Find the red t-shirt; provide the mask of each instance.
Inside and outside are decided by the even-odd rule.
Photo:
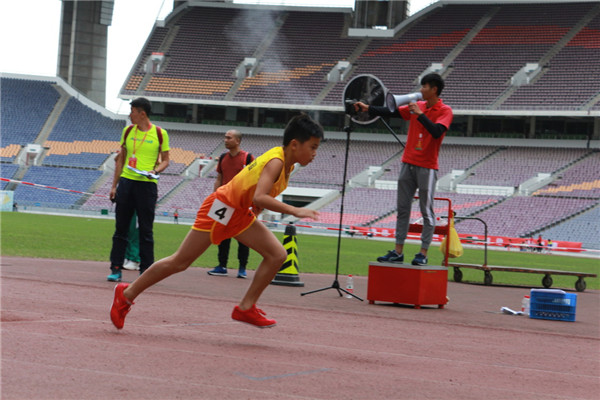
[[[419,115],[411,114],[408,106],[400,106],[398,110],[402,118],[410,121],[407,138],[406,146],[402,158],[402,162],[421,167],[438,170],[439,166],[438,161],[439,150],[446,132],[439,138],[435,139],[417,119]],[[452,122],[453,118],[453,113],[451,107],[444,104],[440,98],[439,100],[432,108],[427,108],[427,101],[419,101],[417,104],[424,114],[435,124],[441,124],[448,129]]]
[[[218,173],[222,174],[222,180],[221,185],[225,185],[246,166],[248,152],[242,150],[234,157],[228,152],[222,157],[222,161],[218,163],[217,168]],[[250,162],[255,158],[250,154]]]

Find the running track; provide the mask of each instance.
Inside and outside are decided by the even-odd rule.
[[[562,322],[499,314],[501,306],[517,309],[528,289],[449,283],[448,293],[451,300],[445,309],[408,307],[385,304],[369,305],[366,299],[367,277],[355,277],[355,291],[365,302],[339,297],[335,289],[300,297],[301,292],[332,285],[333,276],[301,274],[305,288],[269,286],[258,305],[279,322],[275,328],[262,330],[230,320],[230,313],[250,282],[236,278],[209,277],[203,268],[193,268],[165,280],[140,296],[127,318],[123,331],[117,331],[108,319],[114,284],[104,281],[108,263],[2,257],[1,271],[2,399],[451,399],[598,399],[600,395],[600,294],[597,290],[578,293],[577,322]],[[124,271],[125,280],[135,279],[136,272]]]

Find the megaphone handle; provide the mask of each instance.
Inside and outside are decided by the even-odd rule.
[[[394,131],[385,120],[386,119],[381,118],[380,119],[384,124],[386,127],[390,132],[396,139],[402,147],[404,149],[405,149],[405,145],[404,144],[398,137],[395,133]]]

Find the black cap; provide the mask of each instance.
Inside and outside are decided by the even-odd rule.
[[[129,104],[133,107],[140,108],[145,111],[148,116],[151,114],[151,103],[148,99],[141,97],[135,99]]]

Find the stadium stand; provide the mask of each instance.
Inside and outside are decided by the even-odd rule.
[[[547,195],[559,197],[577,197],[600,198],[600,152],[594,152],[584,159],[578,162],[563,172],[558,173],[558,180],[535,192],[534,195]]]
[[[544,238],[554,240],[561,240],[577,242],[581,242],[583,248],[593,249],[597,249],[600,236],[600,207],[597,205],[596,207],[575,217],[543,231],[539,232]]]
[[[181,185],[175,190],[173,194],[163,201],[160,202],[157,208],[157,212],[159,215],[164,213],[171,214],[176,210],[178,210],[181,218],[194,218],[202,202],[209,194],[213,192],[214,184],[214,179],[204,178],[197,178],[187,181],[183,181]]]
[[[0,162],[13,162],[21,149],[21,145],[15,144],[8,144],[0,149]]]
[[[245,57],[250,57],[264,38],[264,34],[274,27],[274,20],[278,17],[268,10],[249,10],[202,7],[192,7],[182,12],[169,28],[172,30],[166,34],[175,36],[166,50],[170,59],[162,72],[155,74],[144,88],[137,88],[151,94],[167,93],[179,97],[195,97],[223,99],[235,81],[234,74],[236,68]],[[150,46],[156,51],[162,48],[160,38],[155,38],[145,50],[145,54],[151,52]],[[136,76],[140,75],[146,57],[142,57]],[[156,34],[165,36],[165,32],[156,30]]]
[[[168,168],[164,172],[164,174],[181,174],[194,160],[212,155],[223,141],[223,133],[202,131],[198,132],[178,130],[169,130],[170,150],[170,158],[171,162]]]
[[[331,139],[323,142],[319,147],[318,155],[310,164],[302,168],[290,178],[290,182],[297,183],[304,183],[323,184],[337,186],[342,185],[346,141],[343,140]],[[379,166],[398,153],[398,146],[392,146],[387,142],[374,142],[359,140],[351,141],[348,157],[348,164],[347,179],[349,179],[370,166]]]
[[[2,161],[13,161],[16,154],[14,150],[19,150],[21,146],[30,143],[34,143],[46,121],[56,104],[60,96],[50,82],[9,78],[1,77],[0,82],[0,109],[2,117],[0,121],[0,129],[2,133],[2,149],[12,146],[12,150],[2,154]]]
[[[534,230],[542,228],[562,219],[574,215],[595,204],[598,200],[563,198],[537,197],[511,197],[495,206],[475,215],[487,222],[489,235],[500,235],[518,237]],[[474,232],[480,234],[484,233],[481,224],[476,221],[457,221],[456,228],[459,233]]]
[[[359,214],[363,213],[364,217],[361,221],[352,223],[358,225],[364,225],[365,223],[369,226],[394,229],[396,225],[396,192],[392,190],[381,190],[369,188],[356,188],[349,191],[344,203],[346,213],[347,203],[354,214]],[[505,198],[501,196],[478,195],[441,192],[436,194],[436,198],[447,198],[451,200],[453,210],[459,216],[470,216],[487,207],[491,207]],[[322,209],[327,210],[329,219],[339,221],[340,198]],[[437,215],[445,215],[447,210],[447,202],[437,200],[433,207]],[[411,223],[417,222],[421,217],[418,202],[414,201],[411,211]],[[371,214],[365,215],[367,210],[372,210]]]
[[[23,177],[23,181],[35,183],[60,188],[83,192],[87,192],[94,182],[101,176],[102,172],[93,170],[73,168],[59,168],[40,166],[31,166]],[[79,193],[62,191],[29,186],[27,185],[20,185],[15,189],[14,196],[15,202],[22,206],[37,206],[59,208],[74,208],[84,195]]]
[[[457,216],[470,216],[475,215],[482,210],[494,206],[506,198],[503,196],[478,195],[470,194],[465,194],[450,192],[436,192],[436,198],[447,198],[451,200],[453,212],[454,210]],[[435,204],[435,212],[442,215],[447,207],[446,202],[439,202],[439,204]],[[413,212],[419,213],[418,204],[413,204]]]
[[[468,110],[484,114],[489,111],[539,110],[588,111],[600,109],[600,14],[597,2],[510,3],[448,4],[433,8],[406,22],[393,37],[347,37],[350,14],[345,12],[294,11],[288,8],[187,6],[179,8],[164,24],[156,24],[120,94],[128,96],[146,95],[159,99],[181,99],[181,106],[189,100],[188,115],[195,105],[243,102],[276,104],[301,109],[304,105],[339,106],[345,84],[357,74],[374,74],[395,94],[412,92],[419,87],[417,77],[434,63],[445,63],[443,73],[447,83],[442,98],[457,111]],[[527,148],[501,139],[468,144],[444,144],[440,156],[440,179],[457,169],[472,173],[463,183],[468,185],[516,187],[540,172],[552,174],[553,181],[530,196],[496,196],[438,191],[437,197],[449,197],[458,216],[476,216],[487,220],[491,234],[518,236],[541,232],[544,236],[584,242],[584,246],[600,247],[588,237],[598,234],[598,202],[600,198],[600,153],[593,150],[546,144]],[[71,97],[46,140],[39,135],[60,96],[52,83],[2,77],[1,83],[2,177],[13,177],[17,172],[16,157],[22,145],[42,139],[48,150],[40,166],[32,166],[22,180],[99,194],[92,197],[18,185],[14,198],[19,204],[98,211],[112,207],[107,198],[112,180],[110,172],[101,173],[100,167],[115,150],[125,121],[107,118]],[[214,169],[205,177],[191,179],[183,173],[198,157],[217,157],[223,150],[223,132],[229,128],[223,117],[223,130],[191,125],[189,129],[165,123],[170,134],[171,164],[160,178],[157,215],[170,215],[177,208],[182,218],[193,218],[198,205],[213,188]],[[396,191],[349,185],[346,190],[344,224],[395,228]],[[341,190],[346,141],[329,138],[320,145],[318,157],[306,167],[298,169],[290,178],[291,187]],[[360,139],[350,143],[347,180],[363,175],[370,165],[385,169],[378,181],[396,181],[402,148],[392,139],[382,142]],[[281,137],[244,132],[243,148],[257,156],[281,142]],[[529,85],[511,87],[511,77],[527,63],[540,63],[542,71]],[[338,227],[340,197],[321,208],[321,222],[308,224]],[[327,72],[342,59],[352,63],[351,73],[342,83],[327,82]],[[255,57],[259,63],[251,76],[236,76],[236,70],[246,57]],[[166,57],[158,70],[148,73],[148,59],[156,51]],[[456,224],[460,233],[481,231],[480,223],[464,220]],[[417,204],[413,204],[412,223],[420,218]],[[253,123],[270,123],[260,115]]]
[[[12,179],[19,168],[19,166],[18,165],[2,163],[1,165],[0,163],[0,177],[8,179]],[[6,186],[7,186],[9,182],[1,181],[0,184],[0,190],[4,190]]]
[[[508,100],[501,105],[500,109],[519,109],[525,107],[532,109],[551,106],[575,110],[580,108],[597,95],[597,89],[600,85],[600,67],[598,53],[600,49],[600,16],[596,16],[593,20],[579,31],[545,66],[545,73],[532,85],[521,86]],[[592,49],[597,49],[595,56]]]
[[[123,89],[123,92],[133,94],[140,88],[139,86],[144,78],[145,72],[144,66],[148,57],[153,53],[158,51],[169,30],[166,28],[155,26],[146,44],[138,58],[138,62]]]
[[[362,40],[344,37],[345,16],[340,13],[314,12],[298,12],[287,12],[284,24],[280,28],[276,38],[261,58],[263,60],[260,73],[256,76],[246,78],[236,93],[235,100],[258,99],[295,104],[311,104],[324,88],[325,84],[324,79],[337,62],[345,60]]]
[[[255,157],[259,156],[268,150],[274,147],[282,145],[283,137],[281,136],[248,135],[244,135],[241,144],[242,149],[251,153]],[[215,158],[218,158],[222,153],[226,151],[225,147],[220,147],[218,154],[214,154]],[[224,132],[223,134],[220,134],[220,144],[223,143]]]
[[[344,208],[343,225],[360,225],[370,221],[383,214],[388,212],[396,207],[396,191],[380,190],[369,188],[354,188],[346,191],[344,198]],[[340,197],[319,210],[320,214],[319,225],[339,225],[341,198]],[[306,223],[315,224],[310,220],[305,220]]]
[[[452,73],[446,79],[447,89],[444,94],[444,100],[455,107],[463,109],[488,107],[509,87],[511,77],[527,63],[535,63],[542,59],[574,25],[584,17],[593,7],[593,3],[580,3],[570,4],[562,3],[541,5],[531,4],[506,4],[497,8],[490,20],[454,60]]]
[[[168,175],[164,174],[160,176],[158,187],[158,202],[161,202],[164,197],[166,196],[180,184],[183,182],[183,177],[175,175]]]
[[[93,186],[96,189],[92,192],[96,195],[94,196],[88,196],[82,205],[80,210],[89,211],[96,211],[105,209],[109,209],[113,206],[110,200],[109,201],[109,196],[112,184],[112,174],[104,174],[97,180]]]
[[[110,154],[118,150],[119,133],[124,128],[124,121],[106,117],[86,106],[75,98],[70,98],[44,145],[48,149],[42,165],[51,166],[62,166],[97,169],[104,163]]]
[[[547,4],[484,3],[480,4],[448,4],[435,8],[407,24],[392,38],[363,38],[346,36],[348,13],[228,8],[204,6],[188,7],[169,19],[165,27],[155,27],[124,89],[123,94],[143,94],[196,99],[246,101],[260,103],[338,105],[348,79],[360,74],[375,74],[394,93],[408,93],[419,87],[417,77],[434,63],[444,63],[447,85],[443,99],[458,109],[488,109],[504,92],[509,97],[495,107],[514,110],[520,107],[577,109],[598,94],[593,85],[585,85],[571,73],[573,59],[582,60],[577,67],[593,81],[598,81],[599,52],[595,51],[600,36],[598,15],[586,24],[586,16],[597,11],[593,2],[564,2]],[[540,62],[545,72],[530,84],[511,91],[510,80],[525,64]],[[345,82],[327,84],[327,75],[335,64],[343,59],[352,62],[351,74]],[[168,58],[160,71],[146,75],[145,65],[150,55],[159,50]],[[248,57],[256,58],[258,65],[253,75],[238,81],[235,70]],[[580,30],[565,44],[561,40],[574,29]],[[539,104],[538,88],[544,95],[544,104]]]
[[[565,217],[576,214],[597,202],[599,190],[597,180],[600,153],[582,149],[545,149],[516,147],[459,145],[448,144],[443,146],[440,157],[441,165],[440,176],[454,169],[467,169],[475,165],[476,176],[482,179],[477,184],[487,185],[501,181],[508,185],[517,184],[537,172],[554,172],[562,178],[536,192],[537,197],[517,197],[506,199],[500,196],[468,195],[453,193],[438,193],[438,197],[450,197],[458,216],[476,215],[489,221],[490,231],[507,235],[519,235],[559,223],[553,230],[568,222]],[[177,208],[182,217],[194,218],[195,209],[206,195],[212,191],[214,172],[209,177],[187,180],[182,177],[183,169],[198,156],[205,154],[216,156],[222,151],[222,132],[208,131],[200,132],[175,130],[170,131],[172,148],[189,151],[186,157],[174,157],[184,161],[161,176],[157,214],[169,215]],[[366,225],[389,228],[395,228],[395,191],[370,188],[353,188],[346,191],[344,225]],[[330,139],[323,142],[319,150],[319,156],[309,166],[299,169],[291,178],[291,184],[300,187],[325,187],[340,189],[345,148],[345,140]],[[353,140],[350,147],[348,171],[348,180],[370,165],[380,166],[393,159],[382,179],[396,180],[399,156],[397,143]],[[100,177],[101,171],[89,171],[94,176],[83,178],[82,186],[71,183],[71,178],[86,170],[67,168],[32,167],[22,180],[85,191]],[[49,190],[19,186],[14,200],[23,205],[41,205],[57,207],[76,207],[83,197],[69,193],[53,193]],[[80,154],[81,162],[76,154],[63,150],[67,154],[49,154],[43,163],[64,167],[94,168],[103,160],[93,160],[94,156],[100,156],[104,159],[117,141],[99,141],[87,143],[100,150],[103,142],[112,147],[100,153]],[[90,196],[81,207],[82,210],[98,210],[112,207],[106,198],[113,177],[104,175],[95,186],[97,196]],[[248,134],[244,136],[244,148],[256,155],[279,143],[279,137]],[[316,226],[338,225],[340,198],[321,208],[321,220]],[[47,141],[57,153],[62,146],[71,146],[82,137],[73,132],[68,136],[59,136]],[[516,229],[503,225],[508,214],[521,222],[522,228]],[[482,229],[477,225],[465,220],[456,226],[460,231]],[[114,135],[115,123],[100,116],[98,125],[107,124],[106,131]],[[62,112],[76,114],[87,111],[78,106],[70,106]],[[18,168],[12,164],[3,164],[3,170],[12,176]],[[495,175],[494,170],[508,165],[511,172]],[[420,218],[416,202],[413,207],[413,222]],[[51,176],[58,172],[70,177],[64,181]],[[75,120],[73,116],[61,116],[62,121]],[[544,210],[544,214],[528,211],[533,209]],[[85,141],[79,140],[78,146],[82,148]],[[55,126],[53,134],[59,134]]]
[[[471,176],[462,183],[474,185],[507,186],[517,186],[538,173],[552,173],[562,167],[590,152],[584,149],[549,149],[510,147],[497,152],[492,155],[483,163],[473,168]]]
[[[158,52],[159,48],[166,36],[168,32],[167,28],[155,26],[149,38],[147,43],[139,57],[133,73],[130,77],[124,88],[124,92],[134,94],[139,88],[139,86],[143,79],[145,74],[144,67],[147,58],[154,52]]]
[[[443,144],[440,150],[439,159],[438,179],[454,170],[465,170],[472,167],[477,163],[500,149],[496,146],[459,145],[449,144]],[[401,163],[401,158],[399,158],[386,166],[386,170],[380,179],[383,180],[396,180],[399,174]]]
[[[304,184],[308,183],[319,186],[337,186],[341,185],[346,142],[335,138],[321,142],[318,152],[318,156],[307,167],[299,167],[290,178],[290,182],[297,184]],[[385,142],[373,142],[356,140],[352,142],[349,155],[348,174],[349,178],[361,171],[368,165],[379,165],[396,153],[397,149]],[[257,157],[271,148],[282,144],[282,136],[244,135],[242,144],[242,148]],[[216,159],[225,149],[219,147],[219,151],[212,153]],[[222,134],[219,134],[219,140],[222,141]]]
[[[397,94],[413,92],[418,86],[417,77],[433,62],[441,63],[453,50],[469,31],[490,9],[490,5],[458,5],[450,7],[443,7],[433,11],[399,32],[393,40],[373,38],[356,61],[357,66],[352,75],[369,74],[376,75],[390,91]],[[346,83],[338,83],[326,97],[322,104],[339,104]]]
[[[104,163],[108,157],[108,154],[94,153],[88,153],[85,152],[81,153],[72,153],[65,155],[52,154],[46,157],[41,165],[50,166],[61,166],[70,167],[89,168],[96,169]]]
[[[51,141],[74,142],[81,140],[92,140],[109,141],[113,142],[119,140],[119,134],[125,125],[123,120],[117,120],[106,117],[88,107],[76,99],[72,97],[68,101],[56,124],[47,139]]]

